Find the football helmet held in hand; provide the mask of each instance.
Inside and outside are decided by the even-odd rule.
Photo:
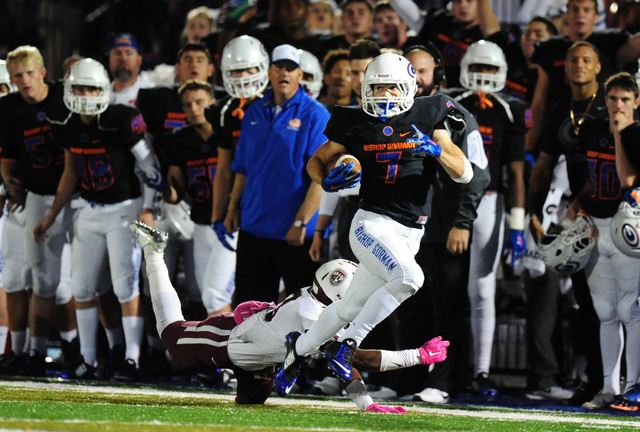
[[[597,242],[597,228],[589,216],[584,215],[580,215],[573,221],[566,219],[562,221],[557,225],[552,225],[544,236],[540,239],[539,244],[543,260],[548,268],[557,273],[563,275],[569,275],[578,271],[584,269],[589,260],[591,253]]]
[[[610,235],[615,246],[625,255],[636,258],[640,258],[640,207],[633,207],[627,202],[623,201],[619,206],[617,213],[614,216],[610,226]]]

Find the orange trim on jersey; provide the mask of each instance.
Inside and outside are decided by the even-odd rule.
[[[437,38],[443,41],[444,42],[452,44],[466,50],[470,45],[451,38],[443,34],[438,34]]]
[[[608,154],[606,153],[602,153],[595,151],[587,151],[587,156],[591,158],[596,158],[600,159],[607,160],[615,161],[615,155]]]
[[[192,167],[190,166],[211,165],[217,165],[218,159],[217,157],[213,157],[211,158],[204,159],[189,161],[187,161],[187,166]]]
[[[512,81],[507,80],[505,85],[513,89],[521,92],[525,92],[527,91],[527,87],[524,86],[519,84]]]
[[[184,119],[186,118],[186,114],[182,113],[167,112],[167,118],[170,119]]]
[[[27,137],[33,135],[40,133],[47,132],[51,129],[49,125],[45,125],[43,126],[23,131],[23,136]]]
[[[105,148],[93,149],[89,149],[72,147],[70,149],[71,153],[76,154],[89,154],[87,155],[96,154],[106,154],[106,150]]]
[[[566,60],[564,59],[562,60],[557,60],[553,62],[553,66],[556,67],[558,67],[565,66],[566,62]]]

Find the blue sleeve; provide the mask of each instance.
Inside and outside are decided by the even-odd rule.
[[[253,118],[253,110],[249,109],[246,113],[241,123],[240,137],[237,145],[231,167],[232,171],[240,174],[247,175],[246,161],[247,143],[251,142],[251,138],[249,130],[246,126]]]

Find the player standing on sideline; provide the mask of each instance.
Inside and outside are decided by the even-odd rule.
[[[192,366],[202,368],[232,368],[237,379],[236,404],[263,404],[273,391],[274,367],[283,361],[287,350],[281,342],[292,329],[303,331],[312,325],[326,306],[342,297],[353,279],[356,264],[346,260],[335,260],[325,264],[318,269],[312,286],[296,291],[279,304],[251,301],[240,304],[233,313],[222,313],[211,316],[203,321],[184,321],[179,299],[171,283],[162,255],[167,239],[166,233],[159,232],[139,222],[133,222],[130,226],[143,248],[146,261],[154,310],[157,315],[157,329],[171,354]],[[414,366],[431,364],[445,360],[448,342],[438,337],[431,340],[418,349],[398,351],[355,350],[354,365],[364,371],[385,371]],[[405,408],[382,406],[374,402],[368,394],[358,371],[354,370],[353,376],[348,383],[344,383],[344,389],[360,410],[371,412],[406,414]]]
[[[568,216],[573,219],[581,211],[591,216],[598,231],[598,238],[585,271],[594,306],[600,322],[600,337],[604,382],[603,389],[590,401],[583,404],[583,408],[596,409],[607,408],[620,393],[621,361],[622,351],[626,348],[626,387],[623,391],[629,390],[640,378],[640,308],[638,301],[640,290],[640,266],[637,258],[625,255],[613,244],[609,228],[623,196],[623,189],[616,171],[615,161],[615,139],[613,132],[619,132],[621,125],[633,123],[634,112],[638,105],[638,88],[635,80],[629,73],[614,74],[605,82],[605,99],[610,119],[584,121],[578,135],[580,157],[568,157],[568,172],[573,191],[577,191],[568,211]]]
[[[71,114],[57,123],[56,131],[64,145],[65,165],[55,198],[48,213],[33,229],[33,235],[37,242],[47,237],[47,231],[66,204],[79,183],[84,204],[80,210],[75,225],[75,235],[72,245],[72,290],[76,303],[81,352],[85,361],[76,368],[76,376],[90,378],[97,364],[96,351],[98,320],[96,297],[108,267],[114,292],[117,296],[122,310],[122,324],[126,343],[125,362],[115,375],[116,379],[133,380],[137,375],[144,322],[139,309],[139,281],[140,249],[128,227],[128,221],[138,218],[142,212],[141,188],[134,170],[137,161],[151,187],[158,188],[162,182],[155,154],[144,138],[145,123],[137,109],[121,105],[109,105],[110,84],[105,68],[93,59],[83,59],[72,66],[64,82],[64,101]]]
[[[489,379],[491,356],[495,326],[495,307],[496,273],[502,251],[505,216],[505,202],[502,178],[503,168],[507,173],[508,203],[511,208],[510,233],[505,245],[511,252],[510,266],[514,267],[517,260],[521,259],[526,251],[524,236],[525,220],[524,145],[526,129],[525,121],[527,105],[523,102],[497,93],[504,88],[507,74],[507,65],[504,54],[500,47],[492,42],[482,40],[471,44],[462,59],[460,81],[464,88],[446,90],[449,95],[473,114],[478,123],[489,165],[491,181],[477,209],[478,215],[473,224],[474,240],[471,244],[468,291],[470,303],[474,358],[472,389],[478,394],[494,397],[496,392],[495,386]]]
[[[326,342],[344,326],[354,322],[325,353],[331,370],[344,381],[350,380],[353,354],[357,346],[373,328],[423,285],[424,276],[414,257],[418,250],[426,217],[422,212],[427,200],[428,191],[435,175],[436,165],[440,164],[451,178],[461,183],[467,183],[473,178],[473,170],[469,161],[452,141],[446,129],[447,117],[458,115],[448,99],[438,96],[414,100],[416,89],[416,74],[410,62],[402,56],[388,53],[376,57],[367,67],[362,87],[363,107],[336,107],[325,130],[328,141],[316,151],[307,166],[308,174],[328,192],[357,185],[362,174],[361,203],[351,225],[350,244],[360,263],[346,297],[329,306],[307,333],[292,332],[287,339],[287,356],[276,377],[276,391],[282,395],[287,394],[297,379],[304,356]],[[342,153],[351,153],[361,161],[362,173],[354,173],[352,163],[334,168],[327,176],[326,169],[331,158]]]
[[[3,118],[0,133],[2,140],[2,175],[7,189],[18,209],[24,205],[25,226],[24,230],[25,262],[17,262],[14,277],[9,276],[11,263],[7,261],[5,272],[5,289],[8,296],[9,314],[14,352],[19,354],[27,339],[27,315],[29,315],[31,333],[30,340],[31,348],[28,363],[14,355],[12,371],[44,377],[47,342],[53,324],[57,291],[60,280],[62,249],[68,237],[72,236],[72,222],[75,212],[69,204],[59,209],[60,217],[52,222],[50,235],[45,242],[35,242],[31,233],[38,222],[49,210],[54,200],[57,185],[63,170],[63,154],[51,132],[51,126],[46,118],[51,111],[64,110],[62,102],[62,84],[45,84],[46,69],[39,50],[31,46],[20,46],[7,55],[7,69],[18,92],[0,99],[0,109]],[[29,297],[26,284],[31,284],[31,276],[33,288],[33,303],[29,313]],[[10,366],[4,361],[3,366]]]
[[[260,98],[269,81],[268,75],[269,57],[263,44],[252,36],[242,35],[230,41],[223,49],[221,62],[222,80],[228,95],[206,109],[205,115],[212,126],[216,136],[218,162],[213,181],[213,202],[211,216],[211,226],[223,246],[234,253],[238,239],[228,231],[224,225],[224,221],[234,181],[234,176],[231,166],[240,135],[241,122],[249,106]],[[215,286],[205,287],[204,290],[211,290],[209,297],[210,302],[205,299],[205,306],[210,311],[231,311],[231,302],[235,287],[235,256],[228,255],[224,250],[216,249],[216,253],[211,253],[205,272],[205,280],[223,280],[216,275],[227,273],[227,269],[221,268],[218,255],[232,268],[232,278],[226,286]]]
[[[171,203],[178,203],[188,191],[192,199],[190,216],[195,224],[193,243],[195,271],[196,280],[201,292],[202,300],[209,315],[222,311],[228,311],[234,284],[235,253],[225,248],[211,228],[210,223],[214,195],[213,184],[218,158],[216,147],[216,136],[211,125],[205,117],[205,109],[215,101],[211,84],[197,80],[189,80],[179,88],[179,93],[182,99],[188,125],[175,131],[170,139],[168,183],[170,187],[164,194],[164,199]]]

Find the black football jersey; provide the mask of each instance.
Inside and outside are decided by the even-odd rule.
[[[429,188],[435,176],[437,160],[423,153],[412,153],[417,145],[406,141],[416,137],[412,123],[424,134],[431,137],[435,128],[442,128],[445,117],[448,112],[455,110],[453,103],[441,94],[429,97],[416,98],[412,107],[409,111],[382,121],[367,114],[359,107],[348,107],[336,106],[324,131],[328,139],[346,147],[349,153],[355,156],[362,164],[362,176],[360,194],[361,199],[360,208],[386,215],[408,226],[419,227],[426,222],[423,208],[426,204]]]
[[[28,190],[41,195],[55,195],[60,177],[64,169],[64,153],[59,143],[54,137],[48,117],[53,116],[67,116],[68,112],[63,102],[63,87],[61,83],[49,84],[49,92],[47,96],[42,102],[35,104],[28,104],[19,93],[12,93],[0,99],[0,111],[4,120],[0,123],[0,144],[3,158],[19,160],[22,181]]]
[[[219,99],[212,105],[206,108],[205,113],[208,122],[211,123],[217,137],[218,146],[228,150],[235,151],[240,136],[241,122],[245,112],[256,99],[249,100],[229,97],[231,96],[229,96]]]
[[[477,93],[464,89],[452,89],[446,91],[455,101],[460,103],[476,117],[489,165],[491,180],[487,190],[498,191],[503,191],[502,172],[505,165],[511,162],[524,161],[524,150],[525,136],[528,125],[527,105],[523,102],[505,95],[495,94],[485,95],[491,105],[483,106]]]
[[[504,50],[508,66],[506,83],[504,88],[501,92],[517,99],[525,101],[529,103],[533,100],[533,95],[537,79],[537,68],[529,68],[525,57],[522,51],[520,43],[510,43]]]
[[[110,105],[107,110],[95,118],[87,125],[82,122],[79,115],[75,114],[63,125],[56,127],[56,134],[60,136],[64,145],[73,154],[80,179],[80,195],[87,201],[106,204],[112,204],[141,196],[141,188],[135,170],[136,160],[130,149],[143,138],[146,126],[141,114],[137,109],[123,105]]]
[[[187,181],[188,192],[192,198],[191,218],[195,223],[209,225],[211,220],[213,197],[213,181],[218,161],[214,135],[209,140],[205,141],[193,126],[189,125],[176,131],[172,134],[169,155],[170,165],[177,166],[181,169]]]
[[[621,131],[622,144],[630,162],[637,172],[640,172],[640,123],[636,122]]]
[[[600,218],[606,218],[614,216],[621,201],[623,192],[617,172],[615,161],[615,144],[613,135],[609,131],[609,119],[599,119],[586,122],[582,125],[579,137],[579,146],[585,150],[587,163],[583,168],[588,168],[588,178],[584,175],[578,179],[583,185],[585,181],[590,181],[591,189],[590,194],[582,200],[583,209],[590,215]],[[581,173],[577,170],[569,169],[570,181],[573,172]]]
[[[579,148],[578,139],[574,125],[581,121],[586,122],[590,120],[607,118],[608,115],[605,103],[604,90],[600,85],[595,98],[591,104],[591,97],[584,100],[571,102],[571,96],[566,96],[550,108],[545,119],[545,124],[540,141],[540,150],[546,153],[557,157],[564,153],[567,157],[568,163],[572,163],[573,159],[583,157],[584,151]],[[572,122],[570,113],[573,106],[574,121]],[[579,128],[581,134],[581,128]]]
[[[530,61],[539,65],[547,74],[549,81],[547,99],[548,107],[560,97],[571,92],[565,72],[566,54],[573,43],[567,36],[554,36],[537,44]],[[602,67],[597,77],[599,82],[604,82],[609,76],[620,71],[616,65],[616,55],[618,50],[629,38],[629,34],[621,29],[606,29],[608,30],[594,32],[585,40],[595,46],[599,51],[600,62]]]

